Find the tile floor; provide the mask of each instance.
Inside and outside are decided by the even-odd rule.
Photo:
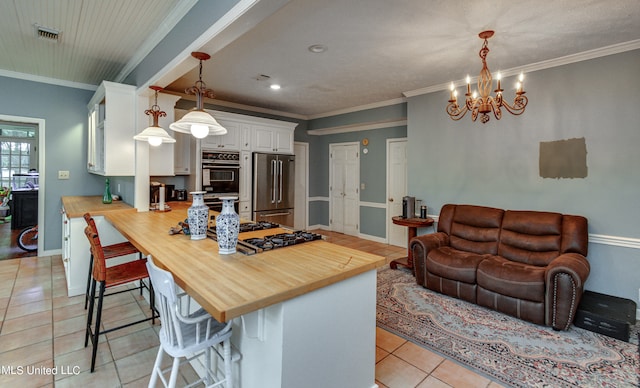
[[[64,271],[60,256],[47,257],[33,257],[0,261],[0,386],[47,387],[146,387],[159,344],[158,333],[159,325],[153,326],[149,322],[109,333],[106,341],[101,338],[94,374],[89,373],[91,350],[83,347],[85,323],[84,296],[67,297]],[[381,388],[436,387],[499,387],[499,385],[436,354],[383,330],[377,329],[376,382]],[[105,299],[105,316],[128,319],[149,314],[148,305],[136,292],[132,291]],[[404,255],[405,249],[325,231],[317,231],[326,235],[329,241],[386,256],[388,262]],[[182,368],[179,385],[194,380],[194,371],[187,366]]]

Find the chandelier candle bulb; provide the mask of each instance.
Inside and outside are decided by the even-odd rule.
[[[471,83],[470,77],[468,74],[466,78],[467,88],[467,95],[470,95],[470,81]]]
[[[497,90],[500,91],[501,89],[501,74],[499,71],[496,76],[497,82]]]

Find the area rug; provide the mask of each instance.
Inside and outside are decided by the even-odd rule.
[[[383,269],[378,271],[377,325],[382,328],[466,366],[506,386],[523,387],[640,387],[640,365],[638,345],[621,341],[572,326],[568,331],[559,331],[533,324],[463,301],[436,293],[417,285],[413,276],[408,270]]]

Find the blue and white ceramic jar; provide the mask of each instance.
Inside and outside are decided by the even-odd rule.
[[[235,211],[234,206],[234,202],[238,197],[219,197],[222,201],[222,209],[216,220],[216,232],[220,254],[231,254],[236,252],[236,247],[238,239],[240,221],[239,216]]]
[[[193,200],[192,204],[188,210],[188,221],[190,232],[191,240],[198,240],[205,239],[208,225],[209,209],[207,205],[205,205],[203,196],[206,192],[204,191],[191,192]]]

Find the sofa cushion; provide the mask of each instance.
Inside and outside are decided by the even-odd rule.
[[[473,253],[459,250],[446,246],[430,251],[426,260],[426,267],[429,272],[444,278],[472,284],[476,284],[476,275],[478,264],[488,255],[480,255]]]
[[[540,267],[518,262],[511,261],[499,256],[490,256],[481,261],[478,266],[477,281],[479,286],[488,290],[507,296],[515,298],[538,302],[544,302],[545,294],[545,267]]]
[[[477,254],[497,254],[500,231],[504,210],[495,208],[467,205],[454,205],[455,209],[444,212],[449,216],[439,220],[439,229],[450,235],[450,244],[453,248],[464,251],[473,252]]]
[[[548,212],[524,211],[506,211],[503,218],[498,254],[510,260],[538,266],[546,266],[560,254],[562,240],[563,222],[563,214]]]

